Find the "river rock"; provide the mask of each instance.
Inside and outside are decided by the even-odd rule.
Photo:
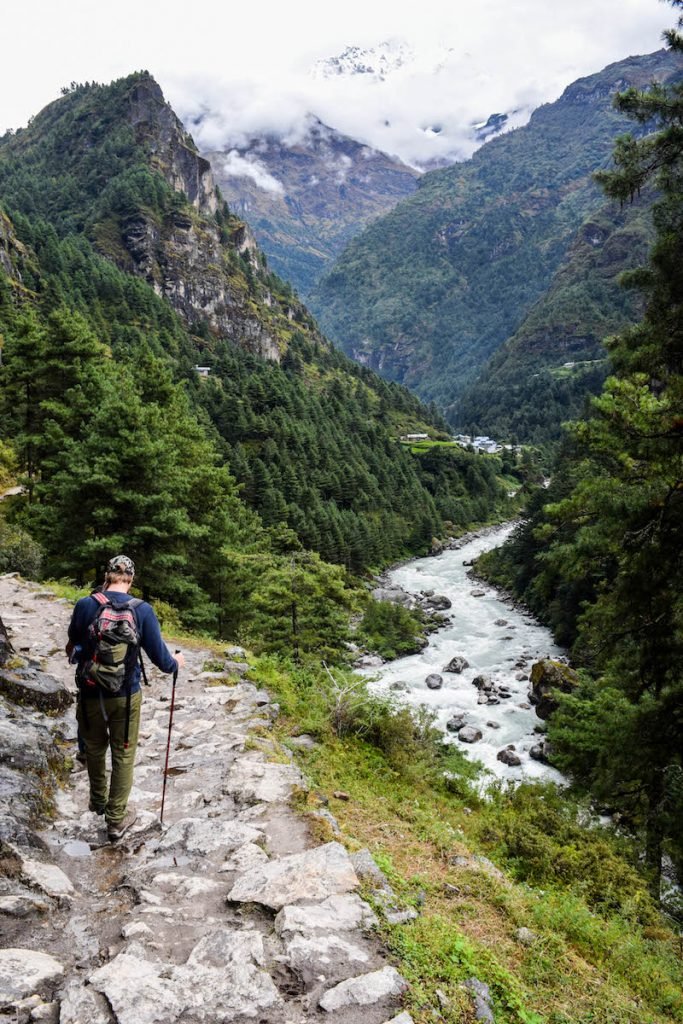
[[[473,726],[465,726],[458,731],[458,738],[461,742],[470,743],[475,743],[482,739],[482,734],[481,730]]]
[[[489,676],[481,674],[477,676],[472,680],[472,684],[481,691],[491,691],[495,688],[492,680]]]
[[[554,694],[558,691],[565,693],[572,693],[579,684],[579,678],[576,672],[561,662],[548,659],[544,659],[532,665],[531,676],[531,690],[529,696],[531,702],[536,708],[536,713],[540,719],[547,720],[558,707],[558,701]]]
[[[452,607],[452,602],[447,596],[438,594],[430,594],[425,596],[424,591],[421,603],[424,610],[441,611],[449,609]]]
[[[358,879],[346,850],[338,842],[331,842],[315,849],[283,857],[252,869],[237,878],[228,897],[229,901],[245,903],[256,902],[280,911],[285,905],[305,900],[321,900],[331,895],[349,892],[358,886]]]
[[[498,730],[501,727],[499,723],[493,721],[489,721],[486,723],[488,727]]]
[[[73,702],[73,696],[64,683],[52,676],[35,668],[27,667],[12,670],[5,668],[0,669],[0,692],[17,704],[30,706],[45,712],[62,712]]]
[[[500,627],[504,627],[508,625],[508,620],[502,619],[504,618],[500,618],[495,620],[494,624]]]
[[[397,586],[379,587],[372,591],[371,596],[377,601],[393,603],[411,609],[415,606],[415,598]]]
[[[465,669],[469,667],[468,661],[463,656],[454,656],[442,670],[444,672],[460,674]]]
[[[457,732],[466,725],[467,717],[465,713],[459,713],[452,716],[446,723],[446,729],[450,732]]]
[[[367,654],[360,657],[355,663],[355,667],[362,668],[370,668],[379,667],[384,664],[384,659],[380,656]]]
[[[288,932],[297,932],[308,934],[318,931],[347,931],[375,927],[378,922],[371,908],[355,893],[332,895],[320,903],[309,905],[284,906],[275,919],[275,931],[281,935]]]
[[[551,744],[544,740],[530,747],[529,756],[534,760],[546,764],[550,763],[549,759],[552,754],[552,749]]]
[[[37,993],[44,994],[60,981],[64,973],[64,966],[52,956],[35,950],[10,947],[0,950],[0,1008],[8,1008],[18,1001]]]
[[[372,972],[344,981],[326,992],[320,1001],[320,1007],[328,1012],[336,1011],[348,1006],[367,1006],[391,998],[395,998],[401,995],[408,986],[405,980],[394,967],[387,966],[381,970]]]
[[[443,679],[441,675],[437,673],[432,673],[426,677],[425,681],[428,688],[432,690],[440,689],[443,685]]]
[[[474,597],[475,598],[480,598],[486,596],[486,592],[483,590],[474,590],[470,592],[470,596]]]
[[[497,753],[497,760],[498,760],[507,765],[513,767],[520,766],[522,762],[520,757],[512,750],[508,748],[504,748]]]

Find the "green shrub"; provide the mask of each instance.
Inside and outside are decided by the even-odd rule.
[[[359,628],[359,636],[370,649],[376,652],[386,659],[390,659],[419,652],[424,645],[424,616],[417,611],[411,611],[399,605],[384,601],[377,601],[371,598],[367,606]]]
[[[37,579],[40,575],[43,555],[40,547],[26,531],[14,525],[8,523],[0,516],[0,573],[17,572],[30,579]]]

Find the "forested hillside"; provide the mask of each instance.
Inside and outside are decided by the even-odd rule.
[[[533,304],[545,294],[587,219],[598,215],[603,201],[591,175],[608,164],[615,137],[628,128],[625,117],[611,106],[615,91],[631,85],[644,89],[653,79],[666,81],[680,74],[680,60],[662,50],[647,57],[628,58],[568,87],[558,101],[538,108],[527,125],[487,143],[468,162],[423,176],[416,194],[373,225],[350,244],[319,285],[311,303],[327,333],[358,360],[415,389],[423,398],[436,401],[452,423],[464,427],[458,403],[463,389],[473,382],[490,356],[518,330]],[[543,338],[543,349],[553,350],[553,332]],[[575,317],[581,325],[583,300],[575,306]],[[564,313],[559,332],[564,336],[567,318]],[[565,361],[560,351],[557,366]]]
[[[151,77],[144,72],[108,85],[74,86],[23,129],[0,140],[0,225],[1,437],[4,463],[26,484],[26,496],[14,502],[5,551],[15,550],[35,568],[42,548],[45,572],[89,580],[111,550],[126,547],[139,564],[148,592],[177,606],[188,622],[234,632],[259,603],[244,601],[257,584],[289,608],[292,579],[328,595],[330,608],[345,602],[343,566],[357,571],[431,546],[432,537],[454,524],[485,518],[504,497],[492,466],[454,452],[434,478],[396,437],[410,428],[438,434],[443,425],[402,388],[388,384],[331,348],[286,283],[270,273],[245,224],[230,212],[214,185],[209,165],[197,152]]]
[[[652,196],[649,192],[621,209],[611,202],[589,217],[582,225],[545,294],[533,306],[514,335],[500,347],[481,370],[477,382],[465,390],[461,398],[459,418],[469,432],[539,444],[558,441],[564,421],[581,416],[588,396],[598,394],[608,371],[608,356],[603,340],[637,321],[643,307],[641,293],[621,285],[621,274],[643,263],[654,235],[651,213]]]
[[[616,169],[600,177],[614,202],[628,203],[650,183],[660,193],[654,207],[656,238],[648,264],[631,275],[647,302],[643,321],[611,341],[613,371],[587,419],[573,423],[549,490],[539,495],[531,516],[509,547],[488,559],[487,572],[513,590],[550,625],[584,670],[580,684],[560,699],[560,707],[550,721],[549,735],[556,761],[587,792],[619,815],[624,828],[643,836],[645,859],[657,893],[664,853],[673,858],[681,875],[683,864],[683,455],[683,150],[683,85],[640,92],[630,89],[620,96],[619,108],[640,123],[659,128],[643,139],[623,138],[615,148]],[[670,34],[672,53],[683,58],[683,35]]]

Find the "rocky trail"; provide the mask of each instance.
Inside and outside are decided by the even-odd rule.
[[[133,799],[139,820],[119,845],[108,845],[103,820],[88,810],[87,772],[68,772],[56,792],[56,812],[46,827],[35,831],[36,814],[44,807],[50,781],[63,756],[75,754],[75,713],[70,698],[73,670],[62,653],[71,604],[10,574],[0,577],[0,613],[17,657],[0,671],[0,1021],[72,1024],[194,1024],[249,1020],[281,1024],[330,1020],[330,1024],[411,1024],[399,1006],[406,984],[386,957],[373,930],[376,915],[358,895],[359,877],[381,877],[366,851],[351,857],[339,841],[316,845],[303,818],[290,806],[291,795],[307,785],[288,752],[270,734],[279,709],[248,675],[240,649],[228,650],[224,664],[203,670],[216,656],[205,650],[183,648],[188,664],[178,680],[163,829],[159,817],[171,692],[171,678],[150,670],[150,688],[145,690]]]

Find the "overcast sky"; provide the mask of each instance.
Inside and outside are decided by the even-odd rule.
[[[155,76],[178,113],[186,120],[207,108],[212,113],[194,133],[202,146],[226,148],[248,134],[269,130],[296,135],[309,112],[336,128],[417,164],[467,145],[465,128],[495,112],[519,109],[521,118],[542,101],[555,99],[569,82],[628,55],[651,52],[661,46],[661,32],[675,23],[674,9],[660,0],[574,0],[566,5],[544,0],[331,0],[239,0],[193,4],[185,0],[120,0],[114,5],[78,0],[26,0],[4,5],[2,20],[3,52],[0,67],[0,131],[21,126],[71,81],[105,81],[145,68]],[[340,54],[347,46],[374,47],[386,41],[413,54],[408,64],[382,82],[366,74],[354,79],[313,77],[309,71],[317,59]]]

